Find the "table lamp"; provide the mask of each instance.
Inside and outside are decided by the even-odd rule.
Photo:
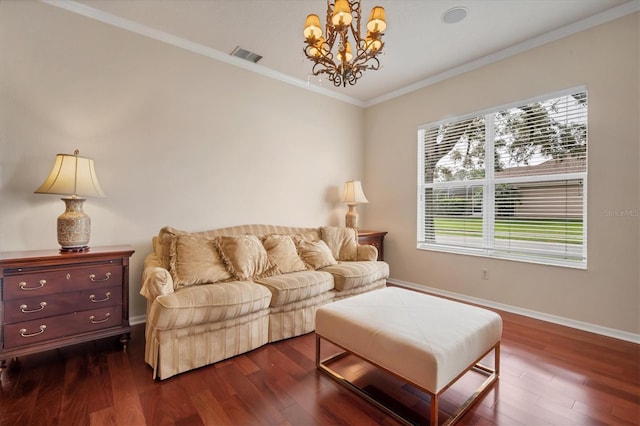
[[[90,228],[91,222],[90,218],[83,210],[84,197],[104,197],[105,195],[97,179],[93,160],[79,156],[79,151],[75,150],[74,154],[57,154],[54,163],[53,168],[45,181],[35,192],[39,194],[52,194],[65,195],[62,199],[67,207],[64,213],[57,218],[57,236],[62,252],[79,252],[88,250],[88,244],[90,237]]]
[[[350,227],[358,230],[358,215],[356,211],[356,205],[360,203],[369,203],[363,192],[360,181],[349,181],[345,183],[342,201],[348,205],[349,209],[345,217],[345,223],[346,227]]]

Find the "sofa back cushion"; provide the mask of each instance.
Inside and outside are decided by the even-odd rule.
[[[212,283],[229,280],[232,276],[227,269],[221,258],[215,245],[214,240],[203,237],[184,234],[182,235],[174,235],[170,238],[169,253],[169,271],[173,279],[174,285],[174,289],[196,284]]]
[[[320,239],[320,228],[295,227],[274,225],[260,224],[251,224],[217,229],[203,232],[207,234],[235,236],[233,235],[244,235],[249,234],[258,236],[260,238],[272,234],[277,234],[294,236],[295,235],[307,240],[315,240]]]

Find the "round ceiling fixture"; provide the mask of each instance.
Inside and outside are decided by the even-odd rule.
[[[441,18],[443,22],[450,24],[457,23],[461,21],[466,17],[468,13],[468,9],[464,7],[459,6],[451,8],[444,12]]]

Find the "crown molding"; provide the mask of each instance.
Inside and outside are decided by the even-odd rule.
[[[517,44],[470,62],[466,63],[389,93],[364,102],[365,108],[396,98],[459,75],[499,61],[543,45],[566,37],[639,11],[640,7],[640,0],[633,0],[624,4],[558,29]]]
[[[280,72],[272,70],[260,65],[252,63],[198,43],[102,11],[73,1],[41,0],[43,3],[69,11],[146,37],[257,73],[303,89],[311,91],[350,104],[363,108],[369,107],[407,94],[456,76],[499,61],[526,51],[636,12],[640,11],[640,0],[632,0],[619,6],[577,22],[499,51],[432,76],[418,82],[367,101],[362,101],[292,77]]]
[[[156,40],[201,55],[263,75],[270,78],[360,107],[366,106],[362,101],[292,77],[282,73],[228,54],[218,50],[136,22],[73,1],[41,0],[42,3],[84,16],[106,24]]]

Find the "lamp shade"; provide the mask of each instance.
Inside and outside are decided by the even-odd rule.
[[[77,149],[73,155],[67,154],[57,154],[51,172],[44,182],[34,193],[68,195],[83,197],[104,197],[105,195],[99,183],[95,172],[94,161],[91,159],[78,156],[79,152]]]
[[[348,204],[369,203],[362,189],[361,181],[349,181],[345,183],[345,185],[342,200],[344,203]]]
[[[333,26],[339,26],[343,25],[347,26],[351,24],[353,18],[348,0],[336,0],[333,12],[332,20]]]
[[[321,38],[322,32],[320,25],[320,21],[318,16],[314,14],[311,14],[307,16],[303,33],[306,39],[313,38]]]
[[[383,32],[386,28],[386,22],[385,11],[383,7],[377,6],[371,10],[370,18],[367,24],[367,29],[371,32]]]

